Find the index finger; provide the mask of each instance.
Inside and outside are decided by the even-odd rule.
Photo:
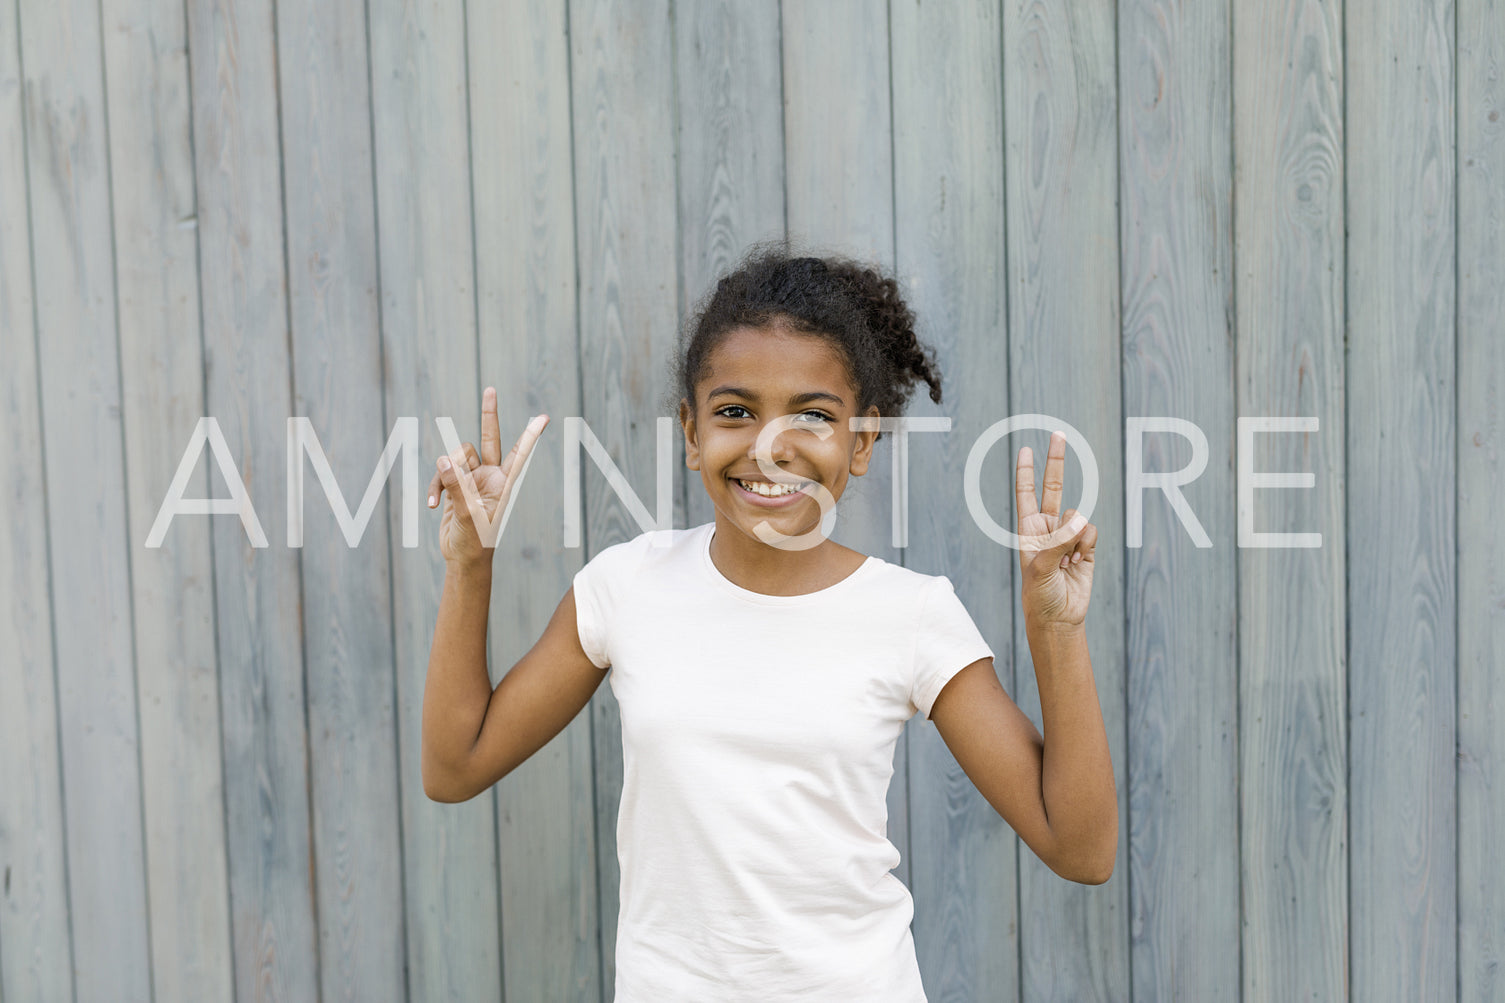
[[[1035,495],[1033,459],[1030,447],[1024,446],[1019,450],[1016,468],[1016,497],[1017,519],[1022,520],[1039,512]]]
[[[521,478],[531,457],[531,453],[549,419],[545,413],[532,418],[514,445],[508,459],[508,465],[503,469],[506,476],[506,489],[509,493],[513,484]]]
[[[489,386],[483,391],[480,460],[483,465],[499,466],[501,461],[500,446],[500,433],[497,409],[497,397],[495,387]]]

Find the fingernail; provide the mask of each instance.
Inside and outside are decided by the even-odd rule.
[[[435,496],[431,495],[428,498],[428,507],[434,507],[435,503]]]
[[[441,470],[449,470],[451,465],[448,457],[441,457],[438,462]]]

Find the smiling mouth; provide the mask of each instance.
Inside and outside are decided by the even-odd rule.
[[[766,482],[750,482],[735,478],[731,478],[735,483],[748,492],[766,498],[780,498],[797,493],[811,482],[801,482],[797,484],[773,484]]]

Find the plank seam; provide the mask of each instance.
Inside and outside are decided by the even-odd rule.
[[[1246,795],[1242,719],[1243,668],[1241,638],[1242,597],[1241,592],[1242,548],[1235,546],[1233,557],[1233,646],[1234,680],[1233,692],[1235,823],[1237,907],[1236,939],[1238,976],[1234,998],[1243,1000],[1245,983],[1244,922],[1246,918],[1244,800]],[[1238,185],[1236,100],[1237,96],[1235,21],[1233,6],[1231,0],[1226,4],[1228,64],[1228,108],[1229,224],[1225,231],[1229,249],[1228,305],[1233,348],[1230,358],[1232,426],[1237,436],[1240,380],[1239,375],[1238,252],[1237,227]],[[1233,511],[1238,510],[1238,484],[1235,476],[1233,483]]]
[[[302,548],[298,548],[296,559],[297,598],[304,749],[304,783],[309,871],[308,896],[313,927],[314,995],[316,1003],[322,1003],[323,993],[321,927],[319,911],[313,792],[312,788],[307,636],[304,621],[305,580]],[[277,121],[279,196],[282,211],[281,232],[284,296],[285,334],[287,350],[289,404],[296,409],[297,399],[295,348],[292,309],[291,271],[288,244],[288,219],[286,171],[286,146],[281,89],[280,28],[279,0],[270,0],[272,76]]]
[[[573,60],[573,18],[574,0],[565,0],[563,13],[566,69],[566,106],[569,112],[570,174],[572,254],[574,264],[576,399],[583,407],[585,396],[581,334],[581,281],[578,196],[578,160],[575,141],[575,116]],[[597,985],[601,1003],[612,1003],[606,993],[615,991],[614,986],[608,989],[605,976],[605,917],[601,913],[601,852],[598,844],[591,855],[598,915],[595,930],[597,965]],[[600,804],[599,777],[596,768],[597,726],[595,713],[589,714],[590,776],[593,810],[592,829],[600,827],[595,808]],[[581,507],[580,518],[582,561],[590,554],[590,527],[585,517],[584,464],[581,463],[576,491]]]
[[[400,688],[398,684],[396,623],[397,605],[392,579],[395,557],[393,550],[390,494],[384,490],[383,496],[387,513],[385,528],[387,558],[389,643],[392,654],[391,669],[391,684],[396,775],[396,808],[398,896],[401,969],[405,999],[412,999],[410,980],[406,859],[403,804],[402,735]],[[373,234],[374,274],[379,391],[383,432],[391,428],[387,408],[388,385],[385,349],[381,254],[381,236],[377,160],[379,154],[375,123],[375,94],[371,47],[370,0],[363,4],[365,36],[364,50],[367,72],[367,95]],[[405,507],[406,498],[399,503]]]
[[[1130,577],[1126,549],[1120,566],[1122,605],[1122,649],[1124,653],[1122,701],[1123,705],[1123,758],[1124,793],[1122,808],[1127,946],[1126,951],[1127,999],[1132,1000],[1134,992],[1135,918],[1133,847],[1132,749],[1131,684],[1131,611],[1129,599]],[[1117,253],[1117,288],[1120,398],[1119,447],[1121,457],[1126,451],[1127,403],[1124,351],[1124,327],[1123,176],[1123,129],[1120,8],[1116,3],[1113,24],[1115,135],[1115,245]],[[1120,492],[1120,525],[1127,527],[1127,496]]]
[[[56,609],[56,576],[53,562],[48,487],[41,363],[39,301],[36,284],[36,252],[29,149],[29,130],[27,126],[30,90],[24,68],[24,42],[19,4],[13,8],[16,30],[17,71],[20,83],[24,186],[26,193],[27,210],[28,270],[30,279],[38,429],[43,433],[43,448],[40,453],[43,529],[46,557],[54,710],[54,738],[56,749],[62,845],[63,903],[68,935],[68,983],[75,1003],[77,995],[70,861],[67,851],[68,831],[66,784],[63,765],[61,706],[58,672]]]
[[[141,881],[144,912],[142,919],[146,948],[145,965],[149,999],[155,999],[153,953],[152,948],[151,895],[145,797],[146,780],[142,755],[142,728],[140,714],[139,654],[137,647],[136,609],[129,538],[130,516],[129,490],[123,492],[122,504],[126,542],[125,549],[127,601],[131,639],[132,698],[136,728],[135,747],[138,784],[137,797],[137,822],[140,835]],[[101,116],[111,258],[110,271],[116,359],[118,432],[122,477],[126,478],[125,401],[120,329],[119,252],[115,220],[114,180],[111,149],[108,77],[104,37],[103,0],[95,0],[99,31],[99,54]]]
[[[228,786],[224,750],[223,665],[219,642],[218,601],[214,534],[209,532],[209,573],[216,694],[215,708],[217,720],[216,731],[220,745],[219,765],[222,830],[226,840],[223,854],[225,899],[230,914],[226,917],[226,956],[229,961],[232,999],[237,984],[235,970],[233,885],[231,881],[228,842],[230,827],[228,808]],[[209,412],[209,373],[207,343],[205,332],[202,254],[203,221],[199,218],[201,207],[197,183],[197,161],[193,61],[191,52],[192,24],[189,0],[183,0],[188,133],[193,203],[195,258],[195,289],[197,293],[198,332],[201,365],[200,382],[200,402],[204,412]],[[213,490],[212,472],[205,464],[203,497],[211,497]]]

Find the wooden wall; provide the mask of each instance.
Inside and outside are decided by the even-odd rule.
[[[1009,414],[1048,413],[1086,436],[1101,478],[1099,563],[1088,633],[1122,799],[1120,861],[1107,885],[1073,886],[1046,871],[965,779],[933,727],[916,718],[897,751],[889,811],[926,986],[933,1001],[1505,1000],[1505,538],[1496,519],[1505,479],[1505,4],[1500,0],[1094,2],[442,0],[0,0],[0,469],[6,472],[0,575],[0,1000],[611,1000],[621,732],[608,685],[558,739],[484,795],[460,806],[430,803],[419,782],[419,708],[444,566],[421,491],[442,448],[434,417],[451,414],[474,441],[482,386],[498,386],[505,437],[540,411],[553,416],[500,547],[489,642],[493,680],[528,649],[582,562],[641,529],[587,463],[583,550],[562,547],[563,417],[581,414],[646,502],[654,485],[656,416],[672,414],[668,371],[678,326],[750,241],[784,234],[896,270],[943,365],[946,400],[909,411],[952,418],[951,433],[912,437],[908,547],[892,544],[890,444],[842,504],[841,541],[953,582],[996,651],[1000,679],[1038,722],[1038,697],[1018,609],[1016,555],[987,539],[967,514],[961,475],[977,437]],[[288,417],[309,417],[351,512],[400,417],[417,416],[416,481],[388,483],[357,547],[348,546],[322,490],[307,490],[304,546],[288,546]],[[159,548],[146,541],[201,416],[215,417],[268,545],[232,515],[176,518]],[[1045,431],[1000,442],[982,474],[994,518],[1012,526],[1009,456]],[[677,451],[675,526],[712,517]],[[189,498],[229,497],[209,450],[190,455]],[[1259,532],[1321,533],[1317,548],[1240,546],[1239,513]],[[1307,489],[1241,489],[1239,467],[1312,475]],[[1126,490],[1133,469],[1186,472],[1178,509],[1160,489]],[[1297,432],[1240,432],[1258,416],[1314,419]],[[420,545],[403,545],[403,505],[420,509]]]

